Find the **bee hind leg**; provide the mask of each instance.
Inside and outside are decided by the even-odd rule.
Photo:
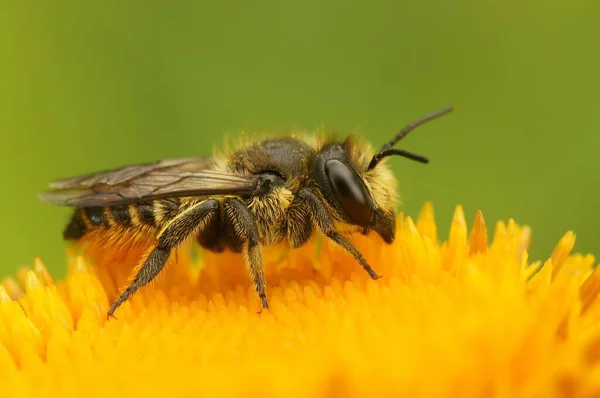
[[[238,199],[234,198],[228,198],[224,202],[225,217],[229,226],[233,229],[234,237],[244,243],[242,251],[247,265],[249,269],[257,293],[261,301],[262,308],[268,310],[269,306],[266,294],[266,285],[264,268],[261,250],[259,244],[259,236],[255,218],[246,205]],[[235,246],[234,242],[230,242]]]
[[[205,227],[212,217],[214,217],[219,208],[219,202],[211,199],[201,202],[182,212],[167,223],[166,227],[160,232],[157,238],[158,244],[152,251],[145,261],[132,282],[113,303],[108,312],[108,317],[111,317],[119,306],[123,304],[126,300],[140,288],[152,281],[160,272],[166,263],[170,255],[171,251],[188,238],[194,232]]]

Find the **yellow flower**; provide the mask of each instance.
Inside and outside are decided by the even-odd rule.
[[[547,261],[530,263],[527,253],[531,230],[512,221],[497,224],[490,246],[483,217],[479,212],[469,238],[462,208],[457,206],[447,242],[439,243],[431,205],[426,205],[416,224],[409,218],[399,217],[396,243],[388,247],[375,237],[355,237],[354,242],[384,278],[374,281],[348,256],[326,241],[315,241],[292,253],[274,253],[268,271],[271,311],[258,314],[259,304],[241,259],[233,255],[202,254],[201,261],[181,253],[156,284],[143,289],[117,311],[117,319],[106,319],[106,310],[130,268],[89,268],[84,259],[71,254],[67,279],[55,282],[39,260],[32,269],[19,272],[16,279],[7,279],[0,288],[0,394],[9,397],[52,396],[189,397],[193,396],[306,397],[314,396],[471,397],[495,396],[516,397],[588,396],[600,394],[600,305],[596,299],[600,288],[600,273],[594,270],[594,256],[570,255],[576,237],[567,232]]]

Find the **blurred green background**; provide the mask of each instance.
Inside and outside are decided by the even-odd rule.
[[[2,217],[0,274],[6,275],[40,255],[57,274],[64,273],[64,244],[60,236],[70,211],[41,203],[36,196],[51,179],[133,163],[211,153],[212,143],[224,133],[292,127],[311,129],[322,125],[343,132],[357,129],[379,146],[407,122],[449,103],[456,107],[455,113],[420,129],[401,146],[432,158],[429,167],[398,158],[391,162],[401,182],[405,211],[415,216],[425,200],[433,200],[442,236],[446,236],[454,205],[463,204],[470,223],[476,210],[482,209],[491,229],[496,220],[512,217],[534,228],[532,256],[544,259],[565,231],[572,228],[578,235],[576,250],[600,254],[600,172],[599,70],[600,4],[597,0],[493,1],[456,0],[394,1],[181,1],[27,2],[4,0],[0,6],[0,168]]]

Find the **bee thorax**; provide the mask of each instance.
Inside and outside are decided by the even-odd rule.
[[[285,236],[287,217],[287,211],[293,200],[294,196],[291,191],[283,187],[279,187],[274,189],[268,194],[255,197],[251,199],[248,205],[251,211],[255,217],[261,243],[266,246],[272,245],[281,242]]]

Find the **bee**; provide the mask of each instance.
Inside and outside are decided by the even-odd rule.
[[[74,212],[62,235],[68,241],[79,241],[94,231],[103,230],[108,234],[138,233],[142,229],[151,236],[152,248],[142,258],[128,285],[113,302],[108,312],[109,317],[136,291],[150,282],[159,274],[173,252],[185,242],[194,239],[204,248],[217,253],[226,250],[242,253],[263,309],[269,310],[261,248],[281,243],[297,248],[305,244],[314,233],[319,232],[348,252],[373,279],[380,278],[348,238],[349,234],[375,232],[389,245],[395,240],[396,179],[382,160],[391,156],[400,156],[427,164],[427,157],[393,147],[417,127],[452,111],[452,107],[445,107],[407,125],[376,153],[352,134],[341,140],[332,139],[320,140],[308,137],[283,136],[247,143],[225,155],[168,160],[135,165],[50,182],[50,190],[39,195],[42,200],[53,205],[75,207]]]

